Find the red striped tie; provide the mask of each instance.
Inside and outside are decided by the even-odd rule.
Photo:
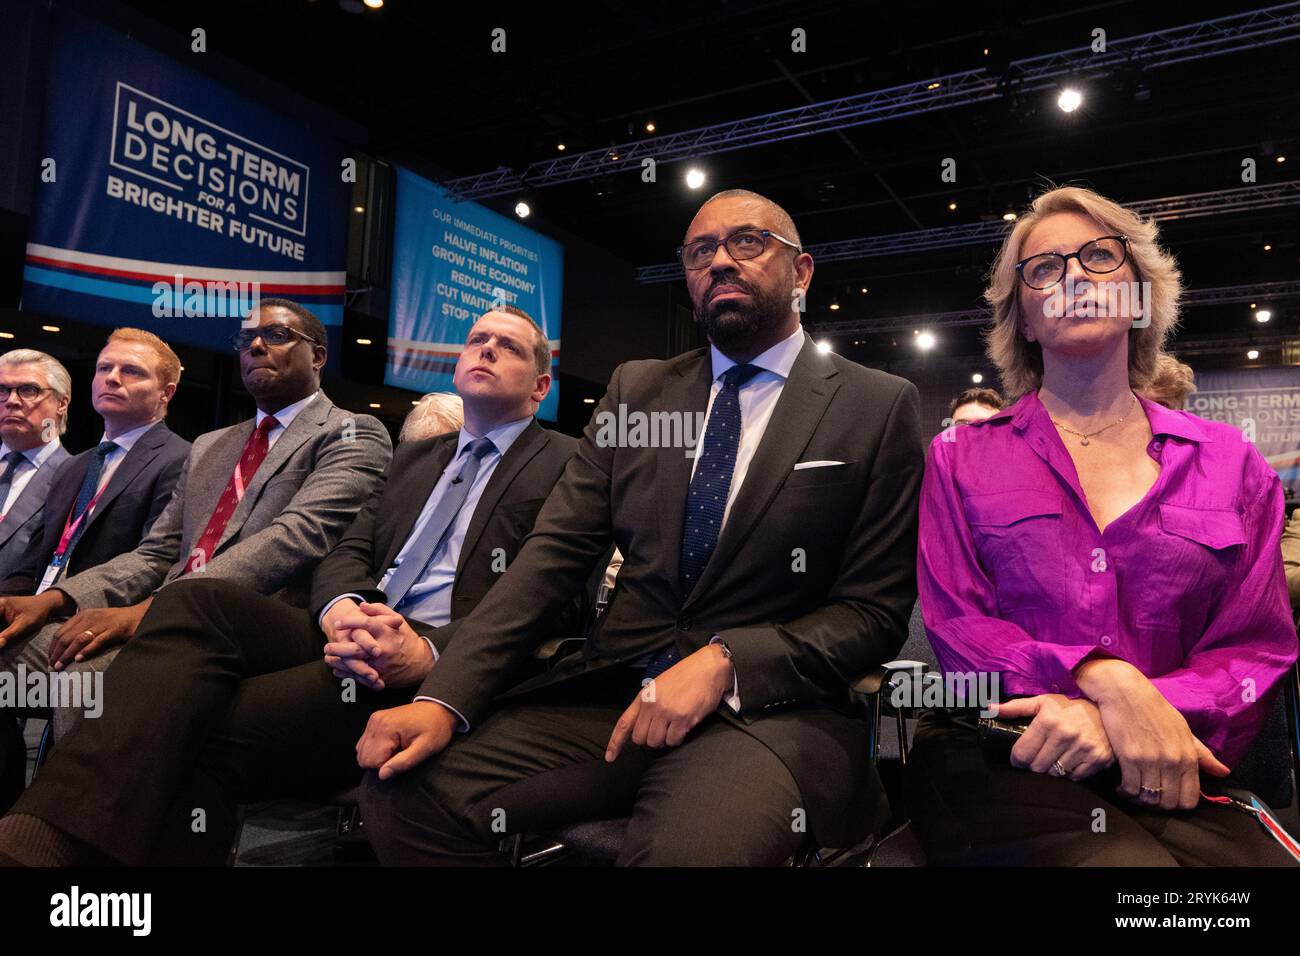
[[[183,573],[200,570],[209,562],[230,518],[243,496],[247,485],[266,456],[269,448],[268,433],[280,423],[273,417],[268,415],[253,432],[247,441],[235,470],[226,486],[208,523],[192,552]]]

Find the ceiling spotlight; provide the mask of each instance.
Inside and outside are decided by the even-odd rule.
[[[983,55],[987,56],[988,54],[989,56],[989,48],[983,48]]]
[[[863,285],[860,290],[862,294],[867,294],[868,292],[868,288],[864,286]]]
[[[418,406],[419,404],[419,400],[412,400],[411,403],[412,406]]]
[[[652,133],[656,131],[656,126],[654,122],[647,122],[645,125],[645,132]]]
[[[583,399],[583,404],[595,404],[596,399],[588,397]]]
[[[380,409],[382,404],[372,402],[368,407],[372,409]]]
[[[701,188],[704,184],[706,178],[704,172],[697,167],[691,167],[687,172],[685,176],[686,185],[692,190]]]
[[[41,327],[43,331],[53,333],[57,333],[61,331],[60,327],[53,325],[42,325]]]
[[[941,84],[938,82],[932,82],[932,83],[927,84],[926,90],[931,90],[939,88]]]
[[[365,207],[360,205],[356,205],[358,206],[354,206],[354,212],[359,214],[365,212]]]
[[[1265,323],[1271,320],[1271,310],[1263,309],[1256,311],[1255,316],[1256,320],[1261,323]]]
[[[936,344],[936,340],[933,334],[929,332],[921,332],[916,339],[917,347],[923,351],[928,351]]]
[[[557,144],[557,150],[562,152],[566,149],[566,145],[562,142]]]
[[[359,338],[355,340],[357,345],[367,346],[372,344],[372,340],[368,338]]]
[[[1258,359],[1260,355],[1259,351],[1255,349],[1250,349],[1246,354],[1247,359],[1253,361]]]
[[[1078,91],[1072,88],[1065,88],[1061,93],[1057,101],[1057,105],[1063,112],[1070,113],[1078,109],[1082,102],[1082,94]]]
[[[365,6],[371,9],[381,9],[384,3],[384,0],[363,0]]]
[[[825,340],[820,340],[816,345],[817,351],[822,354],[828,354],[831,350],[831,345],[829,341]]]
[[[527,218],[531,213],[531,207],[525,202],[519,201],[514,208],[515,213],[520,219]]]
[[[1271,251],[1273,245],[1269,244],[1264,244],[1263,249],[1266,252]]]
[[[972,383],[979,384],[983,382],[983,377],[981,373],[976,372],[972,374],[971,379]]]
[[[836,299],[832,299],[831,303],[829,305],[829,309],[833,311],[837,311],[840,309],[840,305]]]
[[[1014,221],[1018,218],[1016,213],[1013,211],[1009,211],[1003,214],[1002,219],[1009,222]]]
[[[1286,155],[1280,155],[1275,158],[1275,163],[1281,164],[1286,162]]]
[[[949,211],[955,211],[957,208],[957,202],[949,202],[948,207]]]
[[[12,339],[16,336],[11,332],[0,332],[0,338],[7,339]]]

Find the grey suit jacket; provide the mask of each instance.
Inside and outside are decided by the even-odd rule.
[[[28,481],[4,519],[0,524],[0,580],[4,580],[22,566],[33,543],[39,543],[43,529],[44,507],[49,488],[60,465],[73,456],[60,444],[46,459]]]
[[[381,486],[393,452],[387,430],[373,416],[354,414],[337,407],[322,393],[292,420],[255,472],[202,573],[239,583],[299,606],[307,605],[311,575],[317,563],[336,546],[358,511]],[[57,586],[83,608],[132,605],[181,575],[221,496],[255,426],[253,419],[198,437],[169,504],[135,550],[65,580]]]

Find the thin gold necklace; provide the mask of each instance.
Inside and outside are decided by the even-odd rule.
[[[1086,434],[1072,429],[1053,418],[1053,422],[1057,427],[1070,434],[1081,437],[1080,444],[1085,446],[1090,444],[1090,438],[1095,436],[1116,425],[1121,423],[1131,414],[1138,402],[1137,395],[1131,392],[1133,404],[1124,416],[1098,430]]]

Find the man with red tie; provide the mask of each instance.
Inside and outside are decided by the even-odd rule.
[[[0,597],[0,668],[13,669],[20,661],[29,670],[106,670],[123,642],[131,638],[158,589],[183,576],[198,574],[234,581],[297,606],[306,606],[312,568],[337,544],[360,508],[382,484],[391,456],[391,440],[381,423],[369,415],[354,415],[333,405],[320,389],[320,371],[326,360],[326,331],[312,312],[286,299],[263,299],[231,341],[239,354],[242,383],[258,404],[256,418],[198,437],[171,500],[138,547],[107,562],[61,580],[35,597]],[[55,739],[70,731],[84,713],[77,706],[55,708]]]

